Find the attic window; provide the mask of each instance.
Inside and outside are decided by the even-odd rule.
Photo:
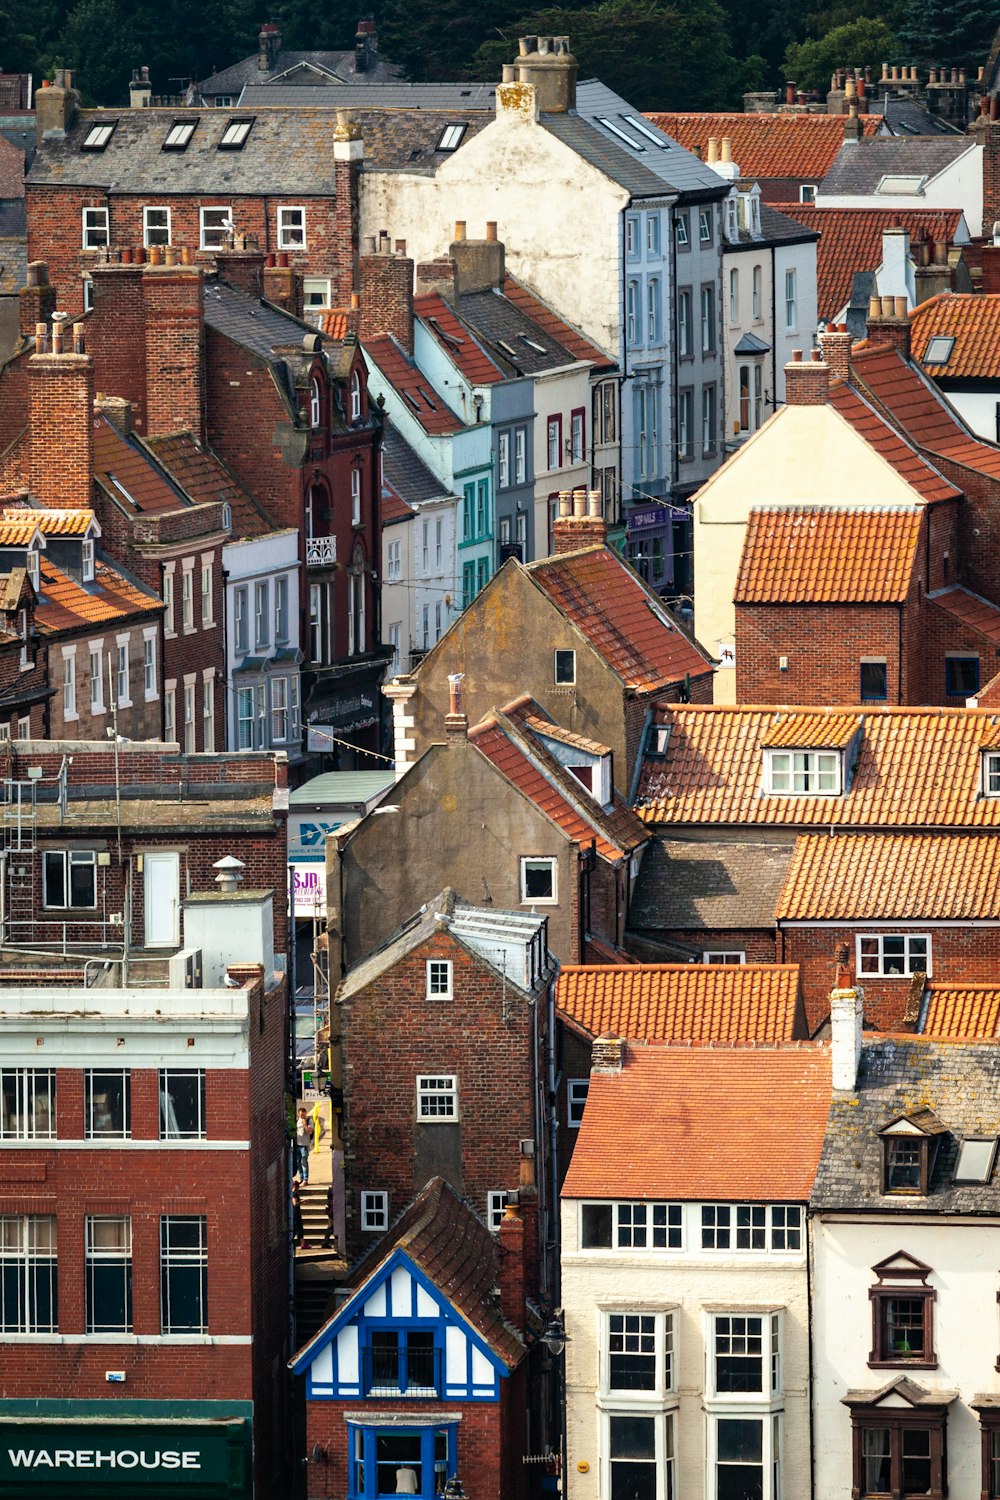
[[[955,1183],[985,1183],[989,1182],[995,1160],[997,1147],[997,1138],[966,1138],[961,1144],[954,1175]]]
[[[624,118],[631,128],[662,150],[670,150],[671,143],[666,137],[658,133],[652,128],[633,115],[626,115]]]
[[[946,365],[949,360],[954,346],[955,338],[947,336],[934,336],[930,340],[925,351],[922,362],[926,365]]]
[[[496,347],[514,362],[520,362],[520,357],[510,344],[499,338],[496,342]]]
[[[441,151],[453,151],[457,149],[463,138],[467,128],[466,123],[460,124],[451,124],[445,127],[437,143],[436,150]]]
[[[840,795],[842,791],[842,755],[835,751],[801,751],[769,750],[765,752],[766,791],[770,793],[800,795]]]
[[[188,146],[197,126],[197,121],[187,120],[175,121],[171,127],[163,144],[162,150],[184,151]]]
[[[230,120],[225,129],[219,144],[219,149],[230,150],[239,150],[245,145],[253,124],[253,119],[240,119],[238,120]]]
[[[920,175],[885,174],[880,180],[875,190],[877,195],[915,195],[921,193],[927,177]]]
[[[633,150],[640,153],[645,152],[646,147],[631,137],[619,127],[606,117],[597,117],[600,124],[616,137]]]
[[[109,472],[107,476],[108,480],[114,487],[132,506],[138,505],[134,498],[114,474]]]
[[[527,347],[539,354],[544,355],[548,353],[547,349],[535,341],[523,332],[518,335],[519,340]]]
[[[438,409],[436,404],[428,392],[425,387],[418,387],[418,392],[432,411],[436,411]]]
[[[104,151],[113,133],[117,122],[113,122],[95,124],[91,126],[89,131],[81,146],[81,150],[98,151]]]
[[[434,330],[438,338],[448,346],[459,351],[464,344],[465,340],[459,336],[451,333],[444,329],[437,318],[430,316],[426,320]]]

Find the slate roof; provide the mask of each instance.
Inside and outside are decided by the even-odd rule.
[[[874,271],[882,264],[883,232],[897,225],[906,228],[912,243],[923,237],[938,242],[969,244],[969,237],[961,210],[879,208],[875,207],[840,208],[789,203],[782,205],[782,212],[820,235],[817,256],[818,317],[831,322],[852,299],[853,277],[860,271]]]
[[[382,335],[365,341],[363,348],[368,363],[373,364],[398,394],[423,428],[431,436],[450,435],[463,429],[463,424],[437,392],[429,380],[392,335]]]
[[[520,1334],[503,1318],[495,1292],[499,1281],[500,1249],[498,1238],[440,1176],[432,1178],[385,1235],[353,1268],[347,1279],[357,1294],[394,1253],[401,1250],[481,1336],[508,1368],[516,1366],[527,1351]],[[320,1344],[332,1318],[289,1363],[296,1366],[306,1365],[313,1347]],[[343,1305],[333,1317],[343,1315]]]
[[[490,384],[502,382],[505,374],[494,357],[475,336],[471,329],[438,292],[431,292],[414,297],[414,315],[422,321],[450,360],[471,384]]]
[[[903,834],[811,834],[798,837],[774,915],[784,921],[881,919],[887,921],[925,918],[939,920],[979,920],[1000,918],[1000,844],[995,835],[978,836]]]
[[[1000,1137],[1000,1049],[994,1045],[946,1043],[922,1037],[896,1037],[872,1040],[863,1045],[856,1090],[835,1093],[811,1202],[813,1210],[868,1209],[894,1212],[914,1218],[943,1214],[996,1214],[1000,1209],[1000,1173],[995,1165],[990,1183],[954,1185],[952,1181],[960,1141],[967,1136]],[[926,1197],[882,1194],[880,1129],[917,1108],[930,1108],[948,1131],[940,1137]]]
[[[845,382],[831,385],[829,398],[830,403],[861,437],[895,469],[921,499],[931,502],[959,498],[959,493],[930,462],[917,451],[918,437],[908,429],[902,434],[878,413],[864,394]]]
[[[537,561],[526,566],[528,575],[572,623],[577,626],[626,686],[639,693],[649,693],[684,679],[685,675],[700,676],[712,671],[708,658],[616,551],[596,547]]]
[[[775,907],[792,854],[793,845],[757,842],[681,841],[655,837],[644,852],[629,911],[629,927],[634,930],[735,929],[756,928],[773,929]]]
[[[878,347],[857,350],[851,357],[852,381],[868,392],[920,449],[992,477],[1000,477],[1000,448],[972,434],[954,410],[915,365],[904,360],[896,348]]]
[[[503,285],[503,292],[506,299],[519,308],[545,333],[552,337],[577,360],[592,361],[598,369],[613,368],[615,364],[613,357],[594,344],[576,328],[567,322],[536,294],[510,274],[506,274]]]
[[[816,231],[798,222],[794,216],[775,206],[762,202],[759,206],[762,236],[759,240],[748,239],[747,249],[754,244],[767,243],[771,244],[806,243],[816,241],[819,237]],[[741,243],[743,238],[741,231]]]
[[[911,354],[935,380],[1000,380],[1000,295],[941,293],[918,305],[911,313]],[[944,337],[955,339],[946,363],[927,363],[926,355],[930,339]]]
[[[933,983],[926,986],[922,1014],[917,1027],[918,1032],[939,1040],[995,1039],[1000,1035],[1000,987],[993,985],[969,985]]]
[[[959,585],[927,596],[929,601],[945,612],[962,626],[975,631],[1000,645],[1000,608]]]
[[[909,592],[921,526],[920,508],[871,507],[859,508],[805,507],[751,509],[734,594],[736,604],[903,603]]]
[[[523,303],[510,300],[503,291],[494,289],[462,295],[459,299],[458,309],[464,322],[476,333],[490,357],[508,377],[537,374],[574,364],[580,357],[558,339],[556,315],[551,315],[546,329],[532,319]],[[605,357],[598,355],[598,363],[605,363]]]
[[[909,137],[916,136],[954,136],[964,133],[942,117],[934,114],[925,106],[912,99],[905,99],[888,93],[879,98],[876,91],[877,85],[872,88],[867,105],[870,115],[881,116],[880,135],[883,129],[893,136]]]
[[[383,503],[382,514],[384,521],[404,519],[414,513],[410,507],[448,495],[448,491],[423,462],[390,420],[385,419],[382,440]]]
[[[685,148],[666,136],[654,143],[646,132],[663,135],[650,120],[596,79],[578,82],[575,112],[541,114],[540,124],[603,174],[636,197],[662,197],[676,193],[681,201],[705,201],[725,197],[730,185]],[[629,147],[602,123],[606,119],[636,143]],[[635,120],[644,128],[636,129]]]
[[[351,110],[351,119],[361,128],[364,145],[364,171],[382,170],[431,174],[454,153],[437,149],[445,128],[452,125],[465,126],[459,150],[491,123],[493,116],[488,111],[452,108],[422,109],[359,107]],[[325,113],[332,118],[334,112],[328,108]]]
[[[125,619],[142,614],[159,615],[165,607],[162,600],[102,560],[95,561],[95,583],[84,585],[50,562],[43,551],[40,555],[40,584],[34,615],[36,626],[43,635],[56,634],[84,626]]]
[[[736,825],[876,829],[958,830],[1000,827],[1000,798],[982,797],[981,759],[983,741],[996,733],[990,709],[867,707],[854,713],[855,724],[863,717],[858,754],[844,795],[767,795],[762,792],[765,743],[776,727],[786,726],[788,745],[794,745],[824,710],[691,704],[657,706],[656,722],[671,729],[665,757],[647,754],[640,773],[636,810],[651,825]]]
[[[844,142],[820,185],[820,196],[866,197],[875,195],[881,178],[886,174],[934,179],[968,152],[979,149],[975,140],[965,134],[941,138],[864,137],[859,141]]]
[[[629,1044],[621,1072],[592,1071],[587,1104],[562,1193],[563,1198],[607,1198],[745,1201],[806,1201],[810,1195],[831,1099],[830,1056],[825,1045],[805,1042],[736,1048]]]
[[[15,296],[27,282],[27,244],[25,235],[7,236],[0,232],[0,296]]]
[[[789,178],[797,181],[817,183],[826,176],[844,141],[844,117],[823,114],[785,115],[781,114],[693,113],[654,112],[647,115],[648,119],[689,150],[698,149],[704,159],[709,138],[729,138],[732,143],[732,156],[743,177],[757,179]],[[874,134],[881,122],[876,116],[861,116],[865,135]]]
[[[204,449],[189,431],[144,439],[144,443],[175,481],[195,503],[229,503],[233,517],[232,538],[256,537],[274,530],[274,524],[259,505],[238,485],[222,462],[212,453]]]
[[[684,963],[587,966],[562,966],[556,986],[556,1008],[561,1017],[587,1037],[609,1036],[647,1042],[784,1042],[805,1036],[804,1018],[799,1005],[799,965],[714,965]]]
[[[321,339],[321,347],[328,348],[332,342],[324,335],[280,308],[220,279],[206,281],[205,292],[205,321],[207,325],[268,362],[278,351],[286,356],[298,356],[303,354],[303,339],[307,336]]]
[[[12,143],[0,134],[0,199],[24,199],[24,183],[25,151]]]
[[[451,111],[469,114],[494,113],[496,101],[496,83],[451,83],[403,82],[398,79],[318,83],[314,85],[273,82],[258,84],[251,78],[244,87],[239,101],[241,108],[288,107],[371,109]]]
[[[277,78],[303,63],[311,64],[344,81],[364,86],[364,80],[380,83],[398,76],[398,67],[377,57],[370,58],[368,69],[360,74],[356,72],[354,48],[347,50],[310,50],[280,49],[275,56],[273,67],[262,70],[259,65],[259,55],[255,53],[200,81],[197,87],[202,94],[209,97],[217,95],[237,95],[245,85],[261,82],[266,85],[266,80]]]

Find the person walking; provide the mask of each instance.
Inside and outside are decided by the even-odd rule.
[[[305,1109],[300,1107],[297,1114],[296,1125],[295,1145],[297,1170],[300,1182],[304,1187],[308,1182],[310,1141],[310,1131],[309,1122]]]
[[[304,1240],[304,1225],[301,1207],[299,1184],[293,1184],[292,1193],[293,1239],[294,1248],[306,1250],[311,1248],[310,1244]]]

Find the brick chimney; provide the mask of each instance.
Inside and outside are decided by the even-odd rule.
[[[525,1225],[515,1204],[509,1204],[501,1221],[498,1235],[500,1258],[499,1276],[500,1306],[503,1315],[517,1330],[524,1331],[526,1320],[527,1283],[525,1257],[526,1244]]]
[[[258,68],[260,72],[269,72],[274,69],[278,55],[281,49],[281,35],[278,26],[272,23],[264,23],[261,27],[259,38]]]
[[[985,294],[995,294],[1000,293],[1000,243],[992,242],[984,242],[982,249],[982,270],[980,291]]]
[[[576,108],[577,61],[569,49],[569,38],[565,36],[526,36],[519,39],[519,54],[513,65],[513,78],[508,80],[505,70],[504,82],[514,81],[534,87],[538,111],[544,113],[563,113]]]
[[[561,491],[559,495],[559,513],[553,525],[552,544],[554,556],[577,551],[588,547],[605,546],[607,542],[607,525],[602,513],[600,490],[593,490],[588,492],[581,487],[573,491]]]
[[[134,109],[147,107],[151,104],[152,92],[149,69],[146,65],[140,68],[133,69],[129,86],[129,108]]]
[[[33,261],[27,265],[27,284],[19,291],[20,334],[24,337],[33,337],[37,323],[48,324],[56,307],[56,289],[50,284],[47,263],[43,261]]]
[[[801,350],[794,350],[791,362],[784,366],[786,398],[786,405],[825,405],[828,399],[830,372],[819,350],[813,350],[811,360],[803,360]]]
[[[258,298],[263,294],[263,275],[266,256],[255,243],[250,243],[246,235],[238,235],[233,246],[219,249],[214,253],[219,276],[230,285],[241,289]]]
[[[458,295],[502,288],[505,272],[505,258],[504,245],[497,237],[497,224],[491,220],[486,226],[485,239],[472,241],[466,237],[464,222],[456,222],[454,240],[449,249],[449,257],[455,263]]]
[[[200,442],[205,440],[204,351],[204,283],[201,268],[196,266],[148,267],[143,277],[146,367],[156,377],[147,381],[146,430],[148,437],[189,429]]]
[[[94,416],[102,416],[124,436],[129,436],[133,431],[133,419],[131,403],[123,398],[98,391],[95,395],[94,404]]]
[[[298,271],[288,263],[289,259],[287,251],[266,256],[262,274],[262,296],[266,299],[300,319],[303,315],[303,281]]]
[[[897,349],[906,360],[910,358],[910,338],[911,326],[906,297],[901,296],[871,296],[867,324],[869,347],[892,347]]]
[[[994,223],[1000,220],[1000,116],[1000,100],[993,98],[988,99],[984,94],[983,105],[988,111],[975,120],[970,132],[983,146],[982,168],[983,206],[982,231],[985,239],[991,238]]]
[[[56,68],[52,83],[45,80],[34,96],[36,143],[41,148],[46,138],[63,138],[75,119],[80,97],[72,86],[72,73],[67,70]]]
[[[93,362],[84,349],[84,324],[77,324],[71,330],[66,327],[66,314],[54,313],[51,340],[40,323],[36,332],[36,352],[27,360],[30,402],[29,448],[29,489],[43,506],[71,509],[91,509],[93,501],[93,420],[94,386]]]
[[[352,292],[358,289],[359,178],[365,156],[361,127],[351,119],[348,111],[338,110],[334,139],[334,224],[331,238],[332,256],[331,271],[333,306],[346,306]]]
[[[828,368],[830,383],[843,382],[849,378],[852,338],[845,323],[832,325],[818,336],[823,359]]]
[[[445,718],[445,724],[446,732],[450,735],[466,736],[468,728],[468,718],[464,711],[463,704],[462,684],[464,680],[464,673],[453,673],[448,675],[449,695],[449,710]]]
[[[355,38],[355,72],[360,75],[369,72],[377,64],[378,42],[376,23],[371,17],[358,20]]]
[[[388,333],[393,335],[409,354],[413,354],[413,294],[414,262],[410,257],[389,253],[388,237],[384,236],[381,242],[385,248],[376,251],[374,237],[368,237],[360,261],[360,340]]]
[[[143,434],[146,428],[145,310],[143,292],[144,269],[142,265],[98,261],[91,269],[94,297],[94,305],[87,324],[88,351],[93,359],[96,385],[102,390],[129,401],[133,409],[136,430]]]
[[[415,295],[433,292],[438,293],[445,301],[454,307],[457,296],[457,270],[455,262],[450,258],[442,257],[430,262],[418,262],[415,269]]]

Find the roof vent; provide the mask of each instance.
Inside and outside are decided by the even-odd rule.
[[[226,856],[213,864],[213,868],[219,871],[216,880],[221,892],[227,893],[236,892],[243,878],[242,871],[246,868],[245,863],[233,856]]]

